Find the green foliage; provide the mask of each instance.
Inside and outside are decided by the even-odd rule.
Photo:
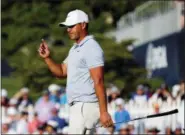
[[[134,62],[130,53],[126,49],[127,45],[132,43],[134,39],[129,39],[118,44],[113,40],[104,36],[105,32],[115,27],[117,22],[121,16],[137,6],[140,2],[131,1],[111,0],[108,2],[105,0],[96,1],[98,0],[70,0],[62,1],[58,0],[52,1],[45,0],[41,1],[37,0],[23,1],[10,1],[2,0],[2,58],[9,62],[9,65],[16,70],[12,73],[12,77],[21,79],[21,87],[26,86],[32,89],[33,93],[38,92],[48,87],[49,84],[53,83],[57,83],[64,86],[66,83],[66,79],[60,80],[52,75],[45,64],[39,56],[37,51],[42,38],[46,40],[52,52],[52,57],[57,63],[61,63],[67,55],[69,50],[73,43],[69,39],[65,28],[58,27],[59,23],[64,20],[68,12],[74,9],[81,9],[89,14],[90,21],[89,30],[96,38],[101,45],[105,53],[105,81],[107,86],[110,83],[116,84],[121,90],[124,87],[129,89],[129,87],[133,89],[139,80],[145,78],[145,73],[144,69],[138,67]],[[2,82],[4,88],[7,86],[4,79]],[[131,2],[132,7],[128,6]],[[37,96],[37,94],[32,96]]]
[[[4,77],[1,79],[2,83],[2,88],[6,88],[8,91],[8,96],[11,97],[15,94],[16,90],[17,91],[22,87],[23,83],[23,82],[21,77],[17,77],[17,78],[10,76],[12,77]]]

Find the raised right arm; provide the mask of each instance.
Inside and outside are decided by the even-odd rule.
[[[53,74],[57,77],[62,78],[67,76],[67,64],[64,63],[60,64],[55,63],[50,57],[48,57],[44,59],[45,63],[49,66],[48,67]]]
[[[46,42],[42,39],[42,43],[41,43],[39,48],[38,51],[41,58],[43,58],[45,62],[50,70],[56,77],[61,78],[66,77],[67,75],[67,65],[66,63],[58,64],[54,62],[50,56],[50,51]]]

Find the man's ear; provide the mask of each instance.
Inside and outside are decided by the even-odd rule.
[[[87,25],[87,23],[82,23],[82,29],[86,29]]]

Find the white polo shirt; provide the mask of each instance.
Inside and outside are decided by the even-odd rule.
[[[67,65],[67,88],[66,88],[68,103],[70,103],[74,101],[87,102],[96,102],[98,101],[97,97],[95,93],[94,83],[90,75],[90,73],[89,69],[101,66],[104,66],[104,56],[103,51],[99,44],[95,40],[92,36],[87,36],[78,44],[74,44],[72,48],[70,50],[68,56],[64,61]]]

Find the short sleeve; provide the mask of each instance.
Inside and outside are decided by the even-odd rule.
[[[86,63],[88,67],[89,68],[93,68],[101,66],[104,66],[104,55],[103,50],[99,47],[95,47],[97,48],[92,48],[87,51],[86,50],[85,57]]]
[[[67,56],[63,62],[65,64],[69,63],[68,62],[68,58]]]

